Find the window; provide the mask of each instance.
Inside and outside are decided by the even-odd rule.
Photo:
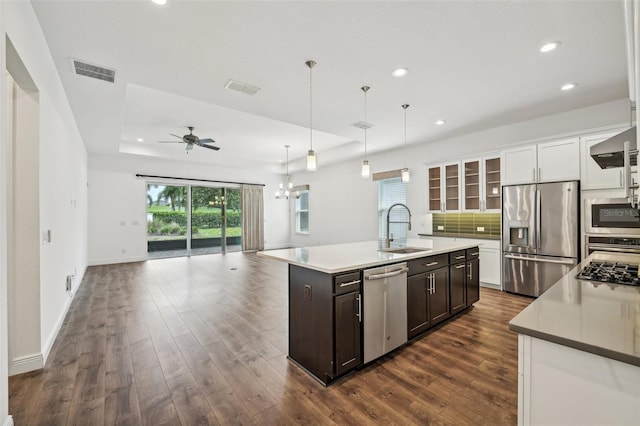
[[[401,182],[401,178],[396,178],[379,180],[378,185],[379,238],[383,241],[386,239],[386,228],[387,214],[389,207],[396,203],[401,203],[406,204],[406,184]],[[390,224],[390,233],[393,239],[392,246],[406,245],[408,226],[404,223]],[[397,221],[409,221],[408,213],[404,208],[394,208],[391,213],[390,219],[392,222]]]
[[[308,201],[309,194],[309,190],[300,190],[300,197],[296,199],[295,206],[295,212],[296,232],[298,233],[309,234],[309,214],[308,210],[309,200]]]

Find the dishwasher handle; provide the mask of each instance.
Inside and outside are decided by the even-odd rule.
[[[365,276],[365,279],[370,280],[375,280],[388,278],[400,275],[405,273],[408,272],[409,268],[405,267],[400,269],[385,273],[379,274],[375,274],[367,276]]]

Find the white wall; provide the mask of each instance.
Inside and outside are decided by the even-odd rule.
[[[8,196],[10,209],[9,213],[8,248],[8,299],[11,303],[8,308],[10,374],[17,374],[42,367],[40,316],[40,275],[39,196],[39,136],[38,132],[39,112],[38,95],[36,91],[26,91],[12,81],[13,104],[9,114],[13,119],[11,125],[11,145],[8,151],[12,153],[11,176]],[[32,81],[27,77],[31,86]]]
[[[409,145],[406,152],[407,164],[411,171],[411,180],[407,188],[407,203],[412,213],[412,230],[408,236],[416,238],[418,233],[428,232],[425,214],[427,210],[426,197],[427,192],[426,165],[453,159],[457,160],[488,152],[496,152],[505,147],[546,139],[593,131],[628,123],[629,111],[628,100],[620,100],[581,109],[429,143]],[[320,163],[317,171],[295,173],[292,178],[296,185],[310,184],[310,231],[308,235],[294,234],[293,201],[290,228],[292,246],[302,246],[371,240],[377,239],[377,183],[360,178],[361,159],[325,167]],[[401,150],[394,150],[369,156],[372,172],[400,169],[404,166],[405,152]]]
[[[2,51],[0,55],[3,69],[7,67],[7,47],[4,36],[9,38],[39,92],[39,113],[38,134],[39,138],[38,197],[38,231],[51,230],[53,238],[51,243],[40,247],[39,273],[40,297],[40,347],[43,362],[47,357],[71,300],[65,289],[66,275],[76,274],[74,290],[82,278],[87,263],[86,220],[87,191],[86,187],[87,155],[59,77],[40,27],[30,2],[0,2],[0,36],[2,40]],[[7,229],[11,225],[7,220],[7,175],[11,159],[3,154],[0,168],[3,172],[1,179],[0,205],[3,230],[0,234],[1,273],[0,290],[3,296],[6,292]],[[0,371],[0,423],[4,423],[7,415],[7,372],[3,367]],[[6,99],[8,87],[5,79],[0,79],[0,98]],[[2,153],[6,154],[8,139],[4,131],[1,136]],[[6,323],[2,323],[0,334],[3,343],[7,336]],[[3,351],[0,364],[4,367],[7,361],[7,353]],[[7,107],[3,101],[2,109],[3,123],[7,116]]]
[[[89,234],[88,257],[91,265],[137,261],[146,259],[147,242],[146,237],[146,180],[134,176],[140,174],[264,184],[265,232],[265,249],[286,247],[289,243],[286,200],[276,200],[273,196],[283,176],[277,174],[238,169],[217,167],[192,161],[175,161],[127,155],[112,156],[89,155]]]

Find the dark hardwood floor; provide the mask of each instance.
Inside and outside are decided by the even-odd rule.
[[[516,425],[517,397],[517,336],[508,330],[507,322],[533,300],[483,288],[480,301],[470,311],[419,340],[326,389],[287,359],[287,265],[248,254],[230,254],[153,260],[142,263],[89,267],[44,369],[10,378],[10,411],[17,426],[80,424],[84,425],[307,424],[461,424]]]

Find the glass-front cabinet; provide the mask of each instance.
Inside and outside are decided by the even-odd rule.
[[[439,164],[428,167],[428,210],[432,212],[461,211],[460,200],[460,195],[461,191],[460,182],[460,162],[452,162],[454,163]]]
[[[500,157],[496,156],[494,157],[484,157],[462,161],[463,172],[462,181],[462,210],[467,211],[501,211],[500,194]]]

